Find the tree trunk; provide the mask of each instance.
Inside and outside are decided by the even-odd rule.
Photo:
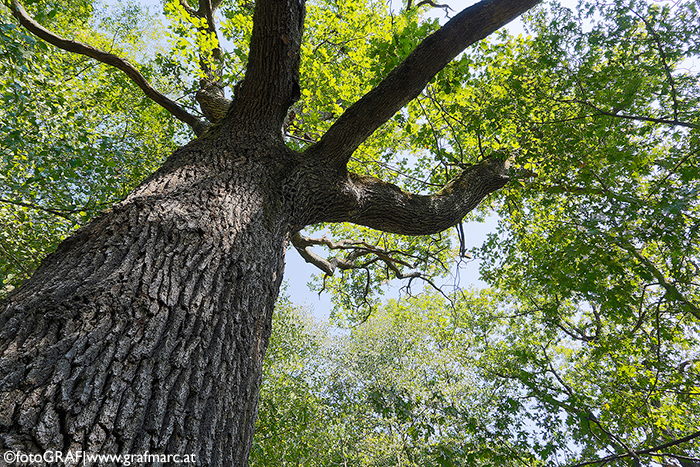
[[[46,258],[34,276],[0,305],[0,449],[25,452],[80,451],[88,453],[196,455],[197,465],[246,465],[252,440],[263,356],[269,339],[272,313],[283,274],[284,253],[290,236],[304,226],[321,221],[351,221],[377,227],[396,232],[423,233],[442,229],[474,207],[480,199],[505,184],[500,162],[489,160],[464,172],[460,178],[434,196],[418,196],[405,193],[395,186],[334,169],[329,160],[304,157],[285,147],[280,136],[232,130],[230,125],[221,127],[174,153],[164,166],[123,201],[64,241],[55,253]],[[412,211],[410,220],[396,206]]]
[[[253,433],[262,361],[270,332],[271,315],[283,273],[283,257],[289,232],[274,187],[282,186],[280,161],[287,148],[235,143],[226,146],[210,138],[193,142],[173,155],[165,166],[136,190],[131,196],[69,238],[45,261],[32,279],[3,303],[0,319],[0,429],[3,449],[30,452],[54,450],[100,453],[143,453],[196,454],[200,465],[245,465]]]
[[[248,69],[224,118],[201,137],[174,153],[155,174],[141,184],[129,197],[64,241],[29,281],[0,304],[0,448],[38,454],[50,450],[93,453],[196,455],[196,466],[246,466],[252,440],[262,361],[269,337],[272,311],[282,278],[284,255],[289,237],[307,225],[322,222],[350,222],[400,234],[426,235],[444,230],[458,222],[485,197],[505,184],[503,157],[486,158],[465,171],[434,195],[415,195],[377,179],[347,172],[347,162],[362,141],[422,90],[434,75],[462,50],[536,4],[540,0],[484,0],[461,13],[429,37],[374,89],[348,109],[316,144],[300,155],[286,148],[280,131],[289,108],[299,97],[300,48],[305,11],[304,0],[256,0]],[[109,63],[126,72],[148,94],[150,86],[127,61],[53,34],[29,19],[17,1],[11,1],[13,13],[28,30],[56,46]],[[208,127],[160,94],[151,97],[202,134]],[[139,464],[161,464],[151,459]]]

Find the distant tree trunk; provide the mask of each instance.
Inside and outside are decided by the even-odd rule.
[[[32,452],[56,449],[97,452],[197,454],[203,465],[245,465],[252,438],[263,356],[270,332],[271,315],[281,281],[288,227],[276,211],[280,203],[269,192],[281,182],[273,176],[280,150],[251,145],[245,150],[234,151],[199,139],[174,155],[166,166],[119,205],[76,233],[47,258],[32,279],[2,305],[0,363],[0,427],[4,448]]]

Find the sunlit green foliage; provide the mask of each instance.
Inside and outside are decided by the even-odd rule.
[[[700,399],[697,332],[698,324],[676,316],[662,316],[659,312],[640,319],[636,326],[627,327],[618,322],[602,318],[598,310],[579,311],[579,315],[598,316],[596,323],[557,322],[556,310],[542,308],[528,301],[508,297],[496,310],[471,310],[471,320],[480,316],[477,329],[490,339],[486,342],[476,342],[475,351],[483,355],[479,362],[483,376],[494,384],[508,384],[521,395],[512,416],[524,419],[538,431],[536,448],[542,456],[555,456],[570,463],[633,451],[641,451],[680,439],[697,431]],[[683,456],[698,457],[697,441],[670,448],[664,452]]]
[[[671,9],[634,5],[635,10],[608,11],[587,35],[581,33],[571,14],[560,10],[554,23],[537,16],[534,23],[539,35],[530,54],[517,59],[519,72],[500,79],[506,89],[512,89],[510,112],[520,121],[522,147],[515,158],[533,174],[506,190],[499,211],[503,219],[500,229],[482,249],[487,277],[502,288],[525,291],[540,303],[571,300],[597,307],[608,317],[634,323],[638,317],[656,309],[669,307],[693,314],[698,320],[698,274],[699,181],[698,124],[700,120],[698,77],[682,70],[669,74],[666,68],[675,69],[680,59],[676,54],[681,26],[697,15],[691,5]],[[552,61],[556,72],[544,77],[528,76],[527,70],[544,58]],[[617,19],[615,30],[609,23],[611,16]],[[553,103],[549,114],[543,104]]]
[[[44,255],[72,230],[126,195],[140,180],[153,171],[184,135],[182,126],[152,102],[121,73],[86,58],[61,52],[36,39],[14,24],[3,8],[0,13],[0,135],[0,294],[17,285],[30,274]],[[168,88],[168,77],[159,75],[157,64],[147,64],[150,53],[142,40],[154,32],[146,12],[140,7],[128,3],[97,13],[86,3],[75,10],[76,17],[67,17],[44,5],[37,5],[36,16],[57,32],[115,52],[135,62],[146,62],[142,72],[162,87]]]
[[[316,226],[332,237],[363,240],[393,257],[392,267],[372,252],[351,257],[356,267],[315,285],[333,293],[338,323],[367,323],[339,336],[320,327],[286,301],[279,305],[266,368],[252,465],[570,465],[610,456],[608,465],[630,465],[636,452],[649,451],[639,464],[685,462],[700,455],[696,440],[654,449],[697,432],[699,421],[700,225],[700,89],[697,64],[700,39],[698,4],[620,0],[608,3],[583,1],[575,12],[553,4],[536,9],[525,18],[529,35],[515,37],[504,32],[477,44],[440,72],[422,93],[364,143],[352,158],[350,170],[378,177],[420,194],[436,190],[466,166],[496,151],[508,154],[513,181],[479,208],[473,217],[496,213],[500,218],[498,230],[472,254],[481,260],[483,277],[493,289],[453,296],[453,305],[436,294],[379,306],[384,281],[419,270],[428,280],[448,272],[457,251],[450,234],[418,238],[400,237],[350,225]],[[20,283],[67,233],[125,195],[180,142],[191,136],[120,73],[45,45],[17,27],[4,8],[0,13],[0,294]],[[243,78],[252,28],[252,1],[224,2],[218,11],[220,43],[178,1],[167,0],[161,18],[130,2],[111,7],[86,1],[26,3],[36,20],[57,32],[129,58],[157,88],[195,111],[194,93],[202,76],[201,59],[224,64],[222,80],[231,88]],[[301,100],[293,106],[284,129],[289,146],[300,150],[315,142],[345,109],[375,85],[438,24],[419,9],[399,11],[374,0],[309,0],[301,67]]]
[[[328,338],[327,330],[313,320],[306,310],[294,306],[284,295],[278,302],[273,320],[273,334],[266,354],[258,413],[256,435],[251,454],[251,466],[322,465],[336,440],[332,427],[325,426],[323,422],[333,416],[323,402],[322,386],[326,384],[324,363],[322,357]]]
[[[660,4],[621,0],[611,4],[582,3],[577,13],[555,5],[537,9],[525,19],[530,36],[514,37],[504,33],[475,45],[442,71],[385,129],[390,138],[410,146],[391,162],[369,154],[370,159],[395,166],[403,176],[393,179],[402,186],[419,193],[442,185],[466,165],[497,151],[509,154],[513,182],[479,208],[482,215],[497,212],[502,219],[500,228],[480,252],[473,252],[484,260],[484,276],[496,285],[552,295],[596,304],[617,303],[629,307],[654,308],[659,294],[699,316],[696,276],[700,273],[698,208],[700,93],[697,63],[699,11],[694,3]],[[360,291],[367,276],[353,270],[350,282],[347,277],[325,281],[340,298],[347,289]],[[330,232],[375,243],[391,236],[343,226],[331,226]],[[353,301],[337,302],[349,315],[364,316],[370,302],[357,293]],[[449,242],[443,242],[434,264],[448,264]],[[412,254],[429,257],[425,242]],[[366,162],[357,170],[373,172],[375,166]],[[445,270],[435,266],[428,276]]]
[[[319,422],[343,434],[336,443],[346,465],[571,465],[599,460],[607,465],[692,465],[699,460],[700,368],[699,360],[700,287],[699,136],[700,117],[698,75],[698,9],[694,3],[658,4],[619,2],[608,4],[582,4],[577,13],[555,6],[533,12],[526,21],[530,37],[504,35],[474,47],[440,73],[419,98],[398,115],[382,135],[410,146],[397,157],[402,176],[392,180],[417,192],[444,183],[464,165],[497,150],[509,153],[513,182],[480,208],[483,215],[495,210],[500,218],[499,227],[482,247],[470,252],[482,261],[482,274],[493,290],[453,297],[453,306],[438,295],[382,306],[365,293],[380,286],[368,278],[390,278],[393,272],[376,262],[325,282],[347,320],[363,321],[367,308],[376,308],[367,321],[348,336],[334,337],[327,358],[328,384],[315,389],[320,407],[331,407],[336,417]],[[327,228],[338,237],[366,239],[390,250],[402,246],[418,257],[427,257],[426,239],[418,239],[415,248],[399,238],[349,226]],[[453,252],[443,237],[438,256],[420,266],[437,274]],[[371,151],[357,170],[372,174]]]
[[[554,326],[545,312],[508,295],[490,291],[473,291],[451,297],[452,303],[439,294],[428,294],[379,307],[365,323],[348,333],[330,333],[311,323],[305,312],[284,302],[277,316],[268,360],[252,465],[445,466],[515,465],[571,465],[612,455],[622,456],[605,465],[628,465],[629,452],[652,449],[697,433],[700,422],[700,368],[697,324],[669,326],[670,322],[651,315],[633,334],[611,322],[601,322],[586,339],[575,334],[579,329]],[[700,457],[697,439],[653,451],[654,456],[640,454],[641,464]]]
[[[471,350],[477,337],[460,322],[460,311],[452,309],[437,295],[423,295],[400,302],[391,301],[374,313],[365,324],[352,330],[350,335],[336,338],[329,360],[334,362],[334,372],[331,385],[336,394],[332,402],[338,411],[348,411],[347,404],[354,408],[348,416],[352,419],[351,426],[358,430],[354,440],[355,444],[347,457],[350,465],[454,466],[463,465],[538,465],[536,458],[520,446],[521,441],[510,437],[511,426],[498,397],[503,393],[498,386],[489,387],[479,376],[476,356]],[[491,300],[487,295],[474,296],[471,306],[489,307]]]
[[[497,427],[500,407],[493,405],[494,393],[483,385],[472,365],[469,339],[474,337],[464,331],[444,304],[432,296],[425,296],[410,302],[392,302],[379,310],[362,326],[347,334],[329,334],[310,323],[304,312],[285,303],[278,309],[266,367],[255,442],[250,465],[444,466],[485,464],[491,462],[501,465],[538,465],[532,455],[521,453],[501,435],[506,429]]]

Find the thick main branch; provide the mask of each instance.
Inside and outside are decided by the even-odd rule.
[[[503,187],[509,180],[505,173],[504,160],[493,157],[466,169],[455,179],[438,192],[431,195],[418,195],[405,192],[395,185],[370,177],[350,173],[342,189],[344,211],[332,213],[332,217],[324,221],[350,222],[383,231],[406,235],[428,235],[440,232],[458,223],[488,195]]]
[[[245,77],[234,99],[232,112],[237,118],[238,122],[248,122],[258,131],[274,131],[281,136],[281,128],[289,107],[298,100],[300,95],[299,80],[300,52],[305,11],[305,0],[256,0],[253,21],[253,28]]]
[[[376,87],[370,91],[346,111],[325,134],[315,146],[309,149],[308,154],[332,157],[338,166],[344,166],[357,147],[379,127],[410,101],[418,96],[431,79],[452,60],[467,47],[479,41],[539,3],[542,0],[485,0],[464,10],[426,39]]]

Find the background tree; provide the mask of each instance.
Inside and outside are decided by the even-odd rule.
[[[346,333],[330,332],[311,321],[308,312],[284,301],[277,310],[263,381],[259,417],[251,465],[359,466],[590,465],[696,465],[700,458],[698,423],[698,372],[700,365],[697,359],[698,343],[681,325],[660,334],[660,351],[650,348],[644,331],[633,334],[609,321],[600,324],[600,339],[576,340],[570,333],[552,326],[541,312],[514,297],[492,290],[463,292],[448,299],[434,292],[399,301],[391,300],[373,312],[367,321]],[[655,317],[640,325],[640,329],[653,329]]]
[[[0,185],[0,244],[2,295],[25,280],[48,252],[73,229],[122,198],[175,148],[175,142],[183,137],[183,129],[166,111],[149,99],[124,75],[103,64],[49,46],[12,22],[8,11],[3,8],[0,12],[2,27],[0,34],[2,107],[0,111],[1,136]],[[89,37],[93,44],[113,50],[143,64],[160,86],[173,92],[178,89],[170,75],[161,72],[162,68],[152,56],[143,40],[155,36],[154,17],[141,7],[132,4],[96,11],[90,3],[73,3],[71,18],[58,14],[57,9],[43,8],[37,11],[47,26],[82,39]]]
[[[329,465],[339,444],[337,424],[342,418],[325,403],[325,390],[330,384],[328,363],[325,357],[331,337],[327,327],[314,320],[309,311],[294,304],[283,294],[278,301],[273,318],[273,329],[264,364],[255,439],[251,453],[250,464],[255,466],[276,465]]]
[[[285,144],[283,130],[291,118],[290,109],[301,97],[302,32],[306,13],[305,2],[264,0],[232,6],[204,0],[195,6],[185,1],[165,3],[184,63],[174,63],[156,55],[155,63],[174,73],[192,93],[183,102],[156,89],[147,67],[129,62],[116,49],[85,44],[74,30],[85,31],[94,17],[89,3],[75,2],[84,21],[71,21],[72,5],[38,2],[28,5],[29,13],[15,0],[5,2],[21,27],[55,47],[94,59],[121,71],[149,97],[200,136],[176,151],[124,199],[64,240],[21,287],[12,291],[2,304],[0,363],[2,448],[28,452],[52,449],[128,453],[195,453],[201,465],[246,465],[252,439],[262,361],[269,337],[272,312],[282,277],[284,252],[291,237],[303,251],[310,240],[295,236],[303,227],[322,222],[349,222],[397,234],[426,235],[439,232],[457,223],[486,196],[509,181],[504,174],[504,154],[476,159],[434,195],[412,194],[368,174],[352,172],[351,158],[375,131],[422,91],[428,82],[460,52],[532,7],[537,1],[491,0],[472,6],[429,35],[431,27],[417,27],[412,11],[404,12],[408,40],[394,32],[389,54],[376,56],[380,64],[391,54],[396,56],[356,102],[334,100],[332,115],[317,115],[319,121],[333,120],[317,141],[302,151]],[[236,83],[230,104],[225,93],[227,57],[218,43],[217,9],[247,47],[235,49],[233,63],[245,66],[244,78]],[[354,256],[372,254],[389,267],[400,264],[395,255],[373,244],[354,244]],[[22,55],[29,37],[20,33],[7,41]],[[355,9],[335,6],[337,17],[350,16]],[[196,115],[190,105],[196,100],[207,122]],[[333,262],[306,256],[327,269]],[[39,197],[30,203],[43,207],[50,197]],[[19,159],[27,153],[10,151],[8,159]],[[29,180],[41,171],[28,164]]]

